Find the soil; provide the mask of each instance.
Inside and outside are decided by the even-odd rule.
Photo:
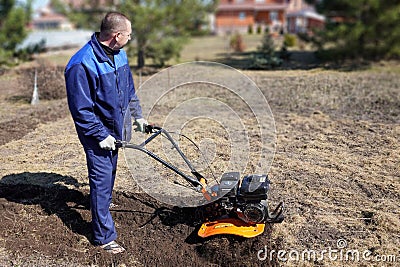
[[[118,240],[128,251],[112,256],[91,244],[90,215],[84,153],[77,139],[64,94],[62,71],[57,68],[42,68],[41,79],[52,80],[51,86],[38,81],[40,91],[45,92],[38,105],[29,105],[31,89],[33,69],[9,70],[0,76],[0,153],[2,158],[0,184],[0,266],[278,266],[285,263],[289,266],[309,265],[340,266],[344,263],[330,259],[301,260],[292,258],[285,261],[277,257],[277,251],[337,248],[339,240],[345,240],[348,249],[368,250],[373,255],[396,255],[400,261],[400,215],[399,211],[400,187],[400,74],[383,65],[376,69],[350,72],[330,71],[316,69],[305,71],[255,71],[246,73],[259,87],[265,96],[274,114],[277,132],[276,150],[269,176],[273,184],[270,197],[271,206],[283,200],[286,207],[284,223],[269,225],[263,235],[249,239],[232,236],[216,236],[204,239],[197,236],[198,225],[195,220],[195,208],[179,208],[162,203],[143,192],[132,177],[122,155],[119,166],[111,211],[118,231]],[[346,261],[349,266],[370,265],[367,261]],[[212,168],[217,168],[226,151],[221,150]],[[259,252],[272,252],[267,259],[259,259]],[[397,262],[385,262],[389,267]]]

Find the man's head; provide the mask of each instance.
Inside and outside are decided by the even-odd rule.
[[[129,19],[124,15],[120,13],[116,12],[110,12],[106,14],[101,23],[100,30],[99,41],[108,46],[114,50],[120,49],[127,44],[131,37],[132,32],[131,23]]]

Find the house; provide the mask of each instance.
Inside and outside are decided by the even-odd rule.
[[[38,15],[31,23],[30,27],[34,30],[47,30],[52,29],[67,30],[71,30],[75,28],[70,22],[67,17],[61,14],[56,13],[52,7],[51,1],[46,6],[41,8],[37,11]],[[83,11],[94,12],[92,11],[101,12],[105,12],[109,11],[115,7],[121,0],[66,0],[61,2],[70,10],[73,11]]]
[[[325,24],[325,17],[316,13],[314,10],[302,10],[298,11],[289,13],[286,15],[287,21],[287,29],[289,33],[302,33],[311,32],[315,29],[318,28],[322,28]]]
[[[220,34],[225,34],[235,32],[245,33],[250,31],[254,32],[258,30],[263,31],[267,28],[273,34],[288,32],[294,33],[307,31],[307,30],[324,25],[324,17],[316,13],[313,7],[305,3],[304,0],[220,0],[215,13],[215,33]]]
[[[288,4],[287,12],[286,16],[287,24],[287,31],[290,33],[299,33],[312,32],[316,28],[322,28],[325,24],[325,17],[321,15],[316,12],[314,7],[306,3],[302,0],[290,0]]]
[[[69,48],[74,48],[83,46],[86,42],[90,40],[91,34],[94,32],[87,30],[75,30],[72,24],[66,16],[54,12],[50,5],[48,5],[38,10],[38,14],[30,23],[31,30],[26,38],[17,46],[17,50],[24,49],[31,47],[40,46],[44,49],[49,51],[52,50],[57,50]]]
[[[287,6],[287,0],[220,0],[215,13],[215,29],[217,34],[223,34],[235,32],[245,33],[251,30],[259,29],[263,31],[268,27],[271,33],[283,31],[285,24],[285,17]]]
[[[30,26],[33,30],[45,30],[54,29],[65,30],[69,30],[73,29],[73,26],[69,21],[67,17],[61,14],[55,13],[49,6],[45,6],[38,11],[39,12],[39,16],[38,17],[33,19]]]

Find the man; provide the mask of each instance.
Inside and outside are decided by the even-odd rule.
[[[129,109],[130,114],[135,118],[136,131],[143,132],[147,122],[142,117],[142,111],[135,90],[132,76],[125,51],[121,49],[129,42],[132,32],[131,23],[125,15],[117,12],[111,12],[106,14],[101,23],[100,32],[93,34],[90,41],[79,50],[70,60],[65,69],[65,76],[68,104],[76,129],[79,139],[85,151],[88,171],[90,190],[90,198],[93,234],[93,242],[109,252],[116,254],[126,250],[116,242],[117,234],[109,208],[112,198],[112,193],[115,179],[118,155],[118,149],[115,144],[115,140],[126,140],[130,138],[131,128],[131,115],[124,119],[125,112]]]

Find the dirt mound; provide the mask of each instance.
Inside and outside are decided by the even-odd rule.
[[[5,79],[0,81],[0,91],[3,95],[1,100],[8,109],[6,113],[2,113],[2,118],[0,121],[0,146],[12,140],[20,139],[28,133],[36,129],[39,124],[54,121],[69,115],[66,99],[65,85],[62,67],[53,66],[43,63],[36,67],[23,68],[12,71],[8,71],[3,77],[12,77],[12,80]],[[35,72],[37,76],[37,84],[39,95],[39,100],[44,103],[40,105],[29,106],[32,98],[35,79]]]
[[[62,99],[66,97],[65,83],[64,76],[64,68],[60,66],[55,66],[49,65],[43,62],[36,67],[22,68],[16,70],[18,77],[18,85],[20,89],[17,94],[14,94],[8,98],[11,101],[25,101],[30,103],[32,96],[32,91],[35,85],[38,87],[39,99],[44,100],[53,100]]]

